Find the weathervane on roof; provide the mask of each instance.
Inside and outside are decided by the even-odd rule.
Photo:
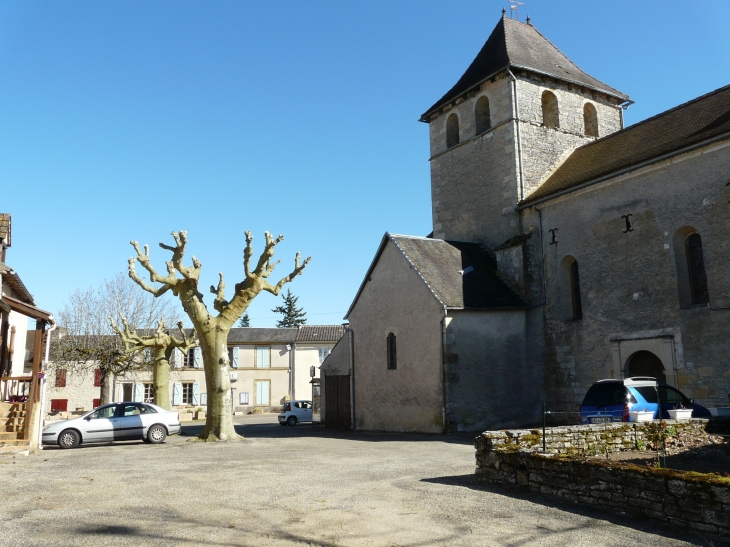
[[[516,18],[519,22],[519,12],[518,14],[519,5],[524,5],[524,3],[516,0],[510,0],[510,13],[511,15],[514,10],[515,14],[515,20]]]

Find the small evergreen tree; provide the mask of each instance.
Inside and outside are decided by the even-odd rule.
[[[287,290],[286,296],[283,294],[284,304],[273,309],[272,312],[277,313],[281,313],[283,316],[282,320],[277,322],[277,328],[295,328],[306,323],[306,312],[304,312],[302,308],[297,308],[296,305],[298,297],[291,294],[290,290]]]
[[[250,327],[250,319],[248,314],[247,312],[243,314],[239,320],[239,327]]]

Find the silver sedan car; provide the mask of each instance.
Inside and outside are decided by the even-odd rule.
[[[44,428],[42,438],[43,444],[58,444],[62,449],[75,448],[80,444],[115,441],[138,440],[156,444],[164,442],[168,435],[179,434],[181,426],[178,413],[174,411],[169,411],[153,404],[134,402],[124,402],[105,405],[77,418],[50,424]]]

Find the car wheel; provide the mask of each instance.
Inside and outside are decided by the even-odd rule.
[[[59,435],[58,440],[58,444],[61,448],[66,449],[74,448],[78,446],[80,442],[80,436],[76,431],[68,429],[70,430],[65,430]]]
[[[297,423],[297,418],[294,416],[290,416],[287,420],[287,424],[290,426],[295,426]]]
[[[153,425],[148,431],[147,438],[150,443],[157,444],[164,442],[167,436],[167,433],[164,427],[160,425]]]

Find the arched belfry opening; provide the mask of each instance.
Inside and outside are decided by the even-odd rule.
[[[586,136],[593,137],[599,137],[598,126],[598,122],[597,111],[594,105],[590,103],[586,103],[584,106],[584,131]]]
[[[630,356],[626,365],[626,376],[631,377],[642,376],[655,378],[660,381],[666,382],[666,377],[665,368],[660,358],[652,352],[644,350],[640,350]]]
[[[453,113],[447,118],[446,131],[446,140],[447,148],[450,148],[458,144],[459,144],[459,120],[457,114]]]
[[[545,91],[542,95],[542,104],[543,124],[545,127],[558,128],[560,127],[559,118],[559,113],[558,100],[555,94],[549,91]]]
[[[491,124],[489,100],[486,96],[482,96],[477,100],[475,108],[476,134],[478,135],[486,131],[491,128]]]

